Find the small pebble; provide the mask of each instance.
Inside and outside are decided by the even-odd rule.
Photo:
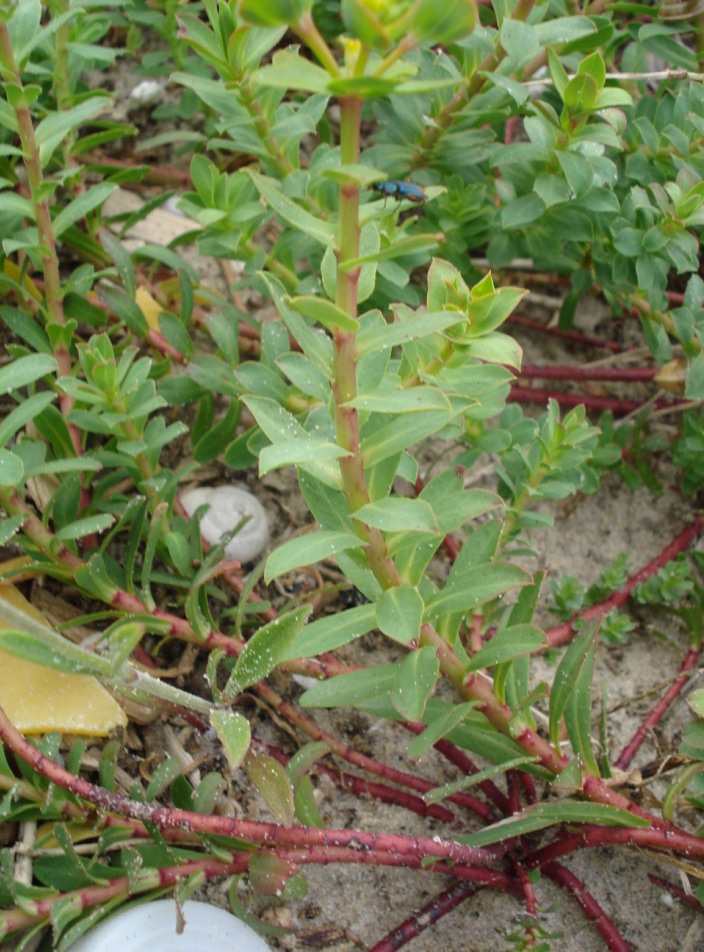
[[[238,486],[221,486],[217,487],[200,487],[181,493],[180,500],[188,515],[192,516],[199,507],[206,505],[210,507],[200,520],[200,528],[203,538],[211,545],[218,544],[224,535],[230,532],[246,518],[247,521],[225,547],[225,554],[228,558],[247,563],[258,556],[268,544],[270,535],[267,514],[256,497]]]
[[[155,80],[147,79],[139,83],[131,90],[128,100],[128,109],[137,109],[142,107],[155,105],[163,101],[165,94],[165,88],[163,84]]]

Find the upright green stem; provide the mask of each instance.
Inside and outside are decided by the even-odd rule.
[[[355,334],[336,328],[333,339],[333,368],[332,389],[334,398],[337,442],[351,454],[340,461],[343,490],[352,514],[369,500],[360,441],[358,413],[350,404],[357,394],[356,378],[357,358]],[[344,263],[359,257],[359,186],[353,182],[341,185],[338,242],[338,264],[336,284],[336,304],[352,317],[357,318],[359,267],[349,270],[342,267]],[[360,522],[357,529],[367,544],[366,550],[370,565],[381,585],[385,588],[400,584],[400,578],[387,552],[385,541],[380,531]],[[341,160],[343,164],[358,164],[360,148],[359,141],[362,100],[352,97],[341,99]]]
[[[335,404],[335,418],[338,443],[351,454],[340,462],[344,491],[352,512],[368,502],[368,497],[362,462],[357,411],[348,405],[356,395],[356,340],[353,334],[336,327],[333,344],[333,370],[332,387]],[[336,303],[349,315],[356,318],[359,268],[345,270],[340,265],[359,256],[359,185],[352,183],[341,185],[338,240],[338,265],[336,283]],[[362,102],[355,98],[341,99],[341,160],[343,164],[355,164],[359,157],[359,134]]]
[[[349,405],[356,395],[356,342],[354,334],[337,328],[333,341],[333,372],[332,387],[335,405],[335,418],[338,443],[350,453],[340,461],[343,489],[351,514],[369,501],[361,449],[357,411]],[[431,625],[424,624],[421,631],[421,643],[435,648],[444,675],[463,697],[479,701],[481,709],[497,729],[511,736],[513,713],[494,695],[491,682],[478,675],[466,675],[464,665],[449,645]],[[357,317],[357,290],[359,269],[345,269],[344,263],[359,257],[359,186],[353,183],[345,183],[340,189],[340,216],[336,302],[351,317]],[[366,543],[366,553],[369,565],[380,585],[385,589],[400,585],[402,581],[394,563],[388,553],[383,535],[377,530],[359,521],[358,531]],[[341,102],[341,160],[343,164],[357,164],[359,157],[361,100],[345,97]],[[565,764],[562,755],[530,729],[520,728],[516,741],[552,773],[559,773]]]
[[[62,298],[62,292],[56,248],[56,244],[46,192],[46,184],[43,176],[40,153],[36,140],[34,128],[20,72],[16,62],[8,29],[6,23],[0,23],[0,67],[5,81],[12,90],[11,102],[16,119],[40,246],[40,256],[44,278],[45,304],[48,323],[60,327],[65,325]],[[70,376],[72,368],[69,351],[65,341],[59,340],[54,346],[54,354],[61,376]],[[80,434],[75,427],[69,426],[73,445],[77,453],[81,453]],[[65,417],[73,405],[73,399],[64,394],[61,398],[61,410]]]

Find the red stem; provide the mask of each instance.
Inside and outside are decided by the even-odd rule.
[[[477,892],[477,887],[463,880],[444,891],[393,929],[382,939],[367,951],[369,952],[394,952],[401,948],[459,905]]]
[[[630,947],[620,934],[612,921],[596,900],[587,890],[581,881],[566,867],[555,862],[542,865],[542,872],[563,887],[575,900],[582,909],[589,920],[593,923],[604,939],[610,952],[630,952]]]
[[[421,798],[402,790],[343,771],[339,771],[318,762],[314,768],[317,772],[327,776],[340,787],[352,791],[357,796],[370,798],[401,807],[424,817],[429,816],[455,827],[464,828],[454,813],[439,804],[428,804]],[[289,755],[270,745],[263,745],[269,755],[285,766],[291,759]]]
[[[253,689],[282,716],[290,723],[304,732],[309,738],[326,743],[332,752],[350,763],[387,781],[423,794],[433,790],[436,785],[421,777],[393,768],[349,747],[299,711],[291,703],[284,701],[271,687],[260,681]],[[460,792],[447,797],[447,801],[470,810],[485,820],[492,818],[492,811],[486,804],[471,795]]]
[[[454,876],[470,882],[475,882],[508,892],[515,892],[515,886],[510,878],[504,873],[495,869],[459,863],[449,866],[442,862],[429,862],[419,856],[406,853],[398,853],[384,847],[347,848],[334,846],[310,846],[303,849],[276,849],[276,857],[295,865],[359,864],[396,867],[423,870],[447,876]]]
[[[604,367],[594,367],[546,366],[526,365],[521,368],[517,377],[531,379],[551,379],[571,381],[651,381],[658,372],[658,368],[646,368],[628,367],[624,368]]]
[[[582,345],[605,349],[617,353],[621,352],[625,349],[621,344],[615,341],[590,336],[578,331],[566,330],[556,327],[550,327],[540,320],[515,314],[508,317],[508,322],[534,330],[538,332],[557,337]]]
[[[548,645],[553,648],[569,641],[575,634],[574,624],[578,619],[587,622],[625,604],[636,586],[648,579],[679,554],[689,548],[704,529],[704,516],[698,513],[693,522],[682,530],[658,555],[632,576],[628,580],[623,587],[604,600],[586,609],[567,621],[550,629],[547,633]]]
[[[622,845],[684,854],[688,858],[704,859],[704,842],[698,837],[675,829],[633,828],[616,828],[604,826],[584,825],[578,833],[560,837],[550,844],[532,853],[525,861],[530,868],[538,867],[542,868],[559,857],[570,854],[579,849],[613,845]]]
[[[463,751],[446,739],[441,739],[434,745],[435,749],[458,768],[466,777],[478,772],[479,768]],[[508,815],[511,811],[509,801],[505,794],[490,780],[483,780],[478,785],[479,789],[488,797],[503,814]],[[411,732],[417,735],[421,733],[426,729],[426,725],[411,722],[407,722],[402,725]]]
[[[680,667],[677,677],[667,689],[639,727],[614,763],[617,768],[625,770],[629,765],[650,731],[655,728],[679,695],[690,678],[692,671],[696,668],[702,649],[702,645],[689,649]]]
[[[449,861],[474,868],[473,864],[492,863],[501,851],[470,847],[439,837],[419,837],[352,830],[287,827],[273,823],[202,814],[175,808],[155,806],[118,795],[72,774],[45,756],[20,734],[0,707],[0,737],[21,759],[53,783],[106,811],[152,824],[161,830],[183,829],[189,832],[246,839],[257,846],[299,850],[346,848],[352,857],[372,851],[424,867],[424,860],[431,858],[436,862]],[[316,861],[323,862],[322,854]]]
[[[526,912],[531,916],[536,916],[538,912],[538,904],[536,899],[534,887],[524,867],[520,864],[516,864],[515,868],[515,872],[518,879],[520,881],[526,907]]]
[[[601,412],[609,410],[616,414],[628,414],[639,411],[644,405],[643,401],[625,400],[609,397],[604,397],[580,394],[514,385],[510,390],[510,399],[516,402],[545,405],[550,400],[556,400],[561,407],[571,407],[583,405],[590,410]],[[680,401],[655,400],[652,405],[656,409],[674,408]]]
[[[695,896],[687,892],[682,888],[672,883],[653,874],[648,874],[648,878],[653,884],[666,891],[687,905],[699,912],[704,912],[704,906],[697,900]]]
[[[86,910],[105,903],[122,895],[128,896],[173,886],[180,880],[195,873],[201,873],[207,878],[232,875],[246,871],[252,854],[244,853],[227,862],[212,859],[186,862],[177,866],[149,869],[149,879],[142,883],[137,879],[136,884],[127,877],[116,878],[105,885],[87,887],[48,898],[32,900],[31,910],[13,909],[0,912],[0,922],[3,928],[3,935],[29,927],[50,917],[56,903],[69,903],[73,910]]]
[[[437,742],[434,746],[444,756],[467,775],[477,773],[479,769],[463,751],[448,741],[443,739]],[[510,809],[508,798],[492,780],[483,780],[478,785],[479,789],[490,799],[502,813],[509,814]]]

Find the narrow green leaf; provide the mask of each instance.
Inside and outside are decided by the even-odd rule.
[[[251,732],[249,723],[247,719],[234,711],[217,709],[211,712],[210,721],[222,744],[231,770],[236,770],[248,752],[251,739]]]
[[[374,604],[367,604],[327,616],[308,624],[302,631],[294,643],[286,652],[282,660],[312,657],[324,652],[333,650],[372,630],[377,624]]]
[[[411,721],[418,721],[422,718],[428,699],[434,688],[439,674],[439,662],[436,649],[432,647],[425,647],[410,652],[398,666],[396,679],[391,694],[392,704],[401,716]]]
[[[477,336],[487,335],[501,325],[512,312],[527,292],[523,289],[506,286],[497,289],[491,293],[475,297],[474,293],[468,310],[469,322],[465,334],[470,338]]]
[[[325,246],[336,247],[336,235],[334,227],[327,222],[313,215],[285,195],[275,181],[260,174],[246,167],[244,170],[270,208],[286,222],[298,230]]]
[[[3,517],[0,521],[0,546],[6,544],[16,534],[23,524],[25,520],[25,516],[21,514],[10,517]]]
[[[362,393],[345,405],[360,409],[389,414],[406,413],[434,410],[446,411],[451,409],[451,404],[446,394],[438,388],[430,386],[419,386],[402,390],[394,389],[387,387],[368,392]]]
[[[188,364],[187,373],[198,385],[209,391],[226,395],[236,399],[241,396],[241,387],[237,384],[234,372],[230,366],[219,358],[209,354],[201,354]]]
[[[103,282],[100,286],[100,295],[108,309],[114,312],[117,318],[125,323],[130,330],[140,338],[145,338],[149,331],[149,326],[141,309],[134,299],[130,298],[121,288]]]
[[[107,514],[100,514],[77,520],[61,528],[55,533],[57,538],[65,541],[79,539],[89,535],[99,533],[105,531],[113,524],[115,520],[114,516]],[[74,462],[81,462],[77,460]]]
[[[265,570],[265,581],[267,585],[271,580],[296,568],[315,563],[334,556],[339,552],[354,548],[362,548],[363,542],[359,537],[349,532],[324,531],[309,533],[286,542],[271,553],[267,560]]]
[[[251,79],[253,83],[289,90],[293,89],[316,93],[326,93],[330,82],[330,75],[325,69],[297,53],[287,50],[282,50],[275,53],[271,64],[263,67],[255,72]]]
[[[518,567],[503,563],[489,563],[481,565],[473,566],[453,576],[445,587],[426,601],[426,617],[429,618],[472,610],[513,588],[526,584],[530,581],[530,576]]]
[[[334,443],[309,438],[278,441],[272,445],[264,448],[259,455],[259,473],[263,475],[273,470],[286,466],[295,466],[307,463],[313,463],[322,459],[329,460],[335,460],[350,455],[346,450]]]
[[[393,639],[404,644],[408,644],[418,638],[424,609],[423,599],[416,589],[407,584],[401,584],[383,592],[376,604],[376,619],[377,625],[382,632]]]
[[[304,693],[300,700],[302,707],[340,707],[359,704],[369,700],[375,700],[388,697],[396,681],[397,664],[388,664],[365,669],[333,677],[317,684]]]
[[[356,184],[362,187],[366,187],[381,179],[383,174],[372,166],[350,163],[322,169],[320,173],[321,177],[343,184]]]
[[[152,802],[156,797],[167,789],[177,776],[183,775],[184,769],[184,765],[177,757],[171,756],[162,761],[157,767],[152,776],[145,793],[146,802]]]
[[[365,505],[353,512],[353,518],[363,523],[383,531],[427,531],[438,533],[438,528],[432,508],[428,503],[421,499],[414,499],[398,496],[390,496]]]
[[[108,660],[85,650],[67,641],[50,630],[51,639],[26,631],[5,629],[0,631],[0,648],[16,656],[51,669],[74,674],[88,674],[106,677],[110,675],[110,664]],[[0,609],[4,617],[6,613],[5,603]]]
[[[563,800],[557,803],[542,804],[526,809],[521,816],[509,818],[475,833],[458,837],[459,841],[472,846],[485,846],[552,826],[564,823],[583,823],[632,828],[641,828],[649,826],[649,821],[626,810],[611,806],[594,803]]]
[[[460,725],[476,706],[478,702],[469,702],[465,703],[452,705],[448,711],[429,721],[427,728],[410,743],[408,749],[408,756],[414,759],[419,759],[433,745]],[[502,765],[496,769],[503,771]]]
[[[8,191],[0,191],[0,212],[9,218],[19,216],[34,221],[35,214],[34,209],[30,200],[14,192]]]
[[[453,493],[443,498],[430,500],[438,529],[443,536],[463,526],[467,522],[503,504],[499,496],[486,490],[464,490],[459,493]]]
[[[553,49],[547,49],[547,57],[548,67],[551,78],[560,98],[564,101],[564,91],[569,81],[569,77],[559,58]]]
[[[287,302],[296,312],[321,324],[328,330],[333,331],[337,328],[354,333],[359,329],[359,321],[351,316],[331,301],[319,296],[307,295],[291,298]]]
[[[13,453],[4,449],[0,449],[0,485],[11,487],[17,486],[23,478],[24,474],[24,465],[20,457]]]
[[[250,410],[264,433],[274,445],[291,440],[307,441],[312,438],[295,417],[273,400],[265,397],[249,396],[242,399]],[[326,485],[334,489],[339,488],[341,480],[338,463],[335,459],[318,459],[310,463],[300,463],[301,467]]]
[[[598,619],[587,624],[573,640],[557,668],[550,695],[549,712],[550,736],[555,745],[559,744],[560,726],[563,715],[564,716],[572,694],[581,677],[582,671],[585,667],[588,671],[591,663],[590,657],[600,623]]]
[[[284,767],[271,757],[263,754],[250,754],[245,761],[245,766],[248,776],[276,817],[286,826],[292,826],[295,816],[293,787]]]
[[[428,256],[444,239],[443,234],[423,234],[402,238],[382,247],[376,252],[346,261],[341,270],[347,272],[363,265],[384,260],[389,260],[407,255],[423,254]]]
[[[459,414],[459,410],[417,412],[404,418],[393,419],[362,440],[362,451],[366,466],[371,467],[397,453],[437,432]]]
[[[66,229],[102,205],[118,186],[114,184],[105,182],[94,186],[79,195],[57,214],[53,221],[54,235],[58,239]]]
[[[0,447],[4,447],[7,442],[21,429],[29,422],[36,418],[56,397],[52,392],[40,392],[23,401],[6,416],[0,423]]]
[[[503,663],[524,655],[529,655],[547,645],[547,636],[539,629],[526,623],[506,628],[499,632],[482,648],[473,656],[467,670],[473,671]]]
[[[564,104],[571,114],[590,111],[595,108],[599,92],[596,82],[590,74],[580,74],[572,77],[565,88],[564,93]]]
[[[12,361],[0,370],[0,395],[6,394],[13,390],[29,385],[44,376],[57,371],[57,364],[54,358],[47,354],[33,354]]]
[[[50,113],[47,117],[40,122],[35,131],[36,142],[39,147],[42,166],[46,165],[54,150],[59,144],[72,130],[85,123],[110,102],[109,97],[100,95],[84,100],[74,107]]]
[[[294,786],[295,819],[303,826],[322,829],[326,826],[318,809],[315,792],[310,776],[303,776]]]
[[[586,770],[595,776],[599,776],[600,772],[591,741],[591,692],[597,640],[593,637],[574,681],[574,685],[564,710],[564,715],[567,731],[574,753],[578,755]]]
[[[374,352],[396,346],[410,340],[416,340],[439,333],[461,320],[463,316],[455,312],[441,312],[417,313],[399,306],[396,310],[396,319],[393,323],[382,326],[375,322],[366,327],[363,317],[360,322],[361,329],[357,339],[357,349],[360,356],[370,352]]]
[[[234,670],[225,688],[224,696],[231,700],[248,687],[263,679],[282,661],[305,624],[312,609],[309,605],[279,616],[258,630],[248,641],[239,657]]]
[[[503,775],[506,771],[520,768],[535,762],[536,758],[528,756],[523,756],[509,760],[497,765],[483,769],[459,780],[434,789],[423,795],[423,799],[426,803],[430,804],[439,802],[454,794],[465,790],[495,776]]]

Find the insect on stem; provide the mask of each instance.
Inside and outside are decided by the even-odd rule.
[[[373,183],[373,188],[385,196],[385,198],[392,197],[400,201],[404,199],[416,203],[423,203],[426,199],[425,190],[419,185],[412,182],[393,180],[386,180]]]

